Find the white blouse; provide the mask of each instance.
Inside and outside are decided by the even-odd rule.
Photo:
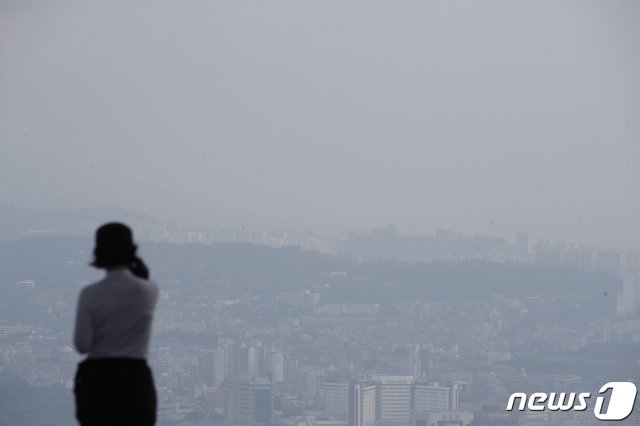
[[[105,278],[82,289],[78,301],[74,337],[75,348],[82,354],[87,353],[89,358],[107,358],[120,357],[144,359],[147,357],[153,316],[158,297],[158,288],[155,283],[136,277],[127,268],[108,271]]]

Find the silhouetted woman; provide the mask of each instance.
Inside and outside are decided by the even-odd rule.
[[[75,380],[76,417],[82,426],[109,425],[130,425],[143,426],[156,424],[156,394],[151,372],[146,362],[153,314],[158,296],[158,287],[148,279],[149,272],[145,264],[137,255],[132,233],[128,226],[118,223],[107,223],[97,230],[93,266],[107,270],[103,279],[83,288],[79,297],[73,342],[78,352],[89,355],[79,365]]]

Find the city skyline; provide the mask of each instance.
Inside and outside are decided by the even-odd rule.
[[[320,230],[308,228],[297,228],[290,226],[264,226],[244,221],[221,223],[201,223],[191,224],[165,220],[150,213],[119,207],[49,208],[37,208],[0,203],[0,213],[5,214],[5,221],[0,226],[0,239],[34,236],[59,236],[66,235],[87,236],[92,235],[94,229],[102,223],[117,221],[131,224],[143,240],[158,240],[170,242],[194,242],[241,241],[279,245],[291,244],[313,249],[315,247],[303,245],[292,236],[321,241],[335,241],[347,239],[351,236],[370,235],[388,230],[401,236],[432,237],[442,232],[465,238],[475,236],[501,239],[510,244],[518,245],[518,239],[524,238],[527,246],[550,242],[588,246],[595,248],[615,250],[634,250],[640,248],[640,242],[632,238],[624,240],[612,238],[590,240],[586,239],[564,239],[557,235],[520,229],[511,234],[498,232],[495,228],[485,232],[442,227],[426,228],[419,231],[399,228],[392,223],[380,224],[367,228]],[[327,251],[327,248],[316,247],[321,251]]]
[[[447,260],[431,263],[350,260],[302,250],[232,243],[184,244],[141,242],[142,253],[160,290],[149,356],[159,394],[158,425],[221,426],[241,425],[308,426],[416,426],[425,421],[455,421],[458,426],[491,425],[491,419],[504,418],[506,426],[527,426],[528,412],[507,413],[504,409],[511,392],[597,392],[597,388],[609,380],[637,381],[637,348],[640,341],[640,252],[588,254],[579,248],[552,245],[536,248],[518,262]],[[73,317],[79,289],[101,274],[86,264],[92,245],[89,237],[42,237],[0,241],[0,281],[3,285],[0,313],[0,420],[34,419],[46,412],[54,419],[71,419],[73,371],[81,357],[71,349]],[[545,413],[547,425],[589,425],[598,420],[578,413]],[[448,243],[459,241],[446,232],[439,238]],[[637,424],[637,411],[625,424]],[[451,245],[439,246],[449,253]],[[514,244],[512,256],[520,255]]]

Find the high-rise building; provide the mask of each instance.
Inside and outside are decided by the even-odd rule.
[[[222,384],[224,395],[224,409],[225,421],[228,425],[259,426],[266,426],[271,424],[272,408],[272,388],[271,381],[265,377],[258,377],[250,381],[238,380],[225,381]]]
[[[625,254],[621,258],[620,266],[621,278],[624,280],[631,280],[640,279],[640,250],[634,250],[623,253]]]
[[[284,359],[284,381],[289,384],[295,385],[297,383],[298,367],[298,360],[295,358],[288,357]]]
[[[640,278],[634,278],[636,279],[624,280],[623,283],[623,293],[618,295],[617,304],[617,313],[624,315],[631,315],[637,310],[640,305]]]
[[[213,349],[213,385],[217,387],[224,381],[225,367],[225,353],[224,349],[220,348]]]
[[[348,383],[326,382],[323,385],[325,397],[325,413],[334,420],[346,420],[346,426],[373,426],[376,420],[376,399],[377,397],[375,384],[368,382],[352,382]]]
[[[416,382],[414,386],[414,410],[419,411],[431,411],[448,410],[450,407],[451,388],[438,385],[438,383]]]
[[[321,383],[324,381],[324,370],[317,368],[306,368],[303,374],[303,386],[304,394],[309,398],[315,398]]]
[[[235,371],[237,363],[236,356],[235,345],[230,342],[226,342],[222,348],[223,354],[223,380],[231,380],[235,378]]]
[[[236,366],[237,372],[240,378],[247,381],[251,379],[249,375],[249,363],[253,364],[250,359],[254,355],[250,352],[252,348],[251,348],[244,343],[242,345],[236,348],[236,357],[237,361]]]
[[[332,418],[339,420],[346,420],[348,415],[349,395],[349,383],[325,382],[322,386],[325,398],[325,413]]]
[[[242,342],[226,342],[223,348],[224,352],[224,360],[225,380],[240,378],[241,380],[249,381],[257,377],[266,375],[268,372],[266,366],[264,348],[259,340],[250,344]]]
[[[451,387],[449,402],[449,409],[453,411],[458,411],[459,409],[459,404],[461,388],[459,384],[454,383]]]
[[[284,359],[284,355],[281,349],[274,345],[265,355],[266,357],[267,371],[272,377],[273,383],[278,384],[283,383],[285,375]]]
[[[611,273],[617,277],[621,276],[620,275],[621,269],[621,260],[620,253],[615,251],[608,251],[598,250],[596,253],[594,265],[594,269],[599,272],[607,272]]]
[[[420,350],[420,345],[416,344],[409,347],[409,363],[412,369],[412,373],[415,378],[420,378],[422,375],[422,369],[420,360],[419,356]]]
[[[350,383],[349,388],[348,415],[348,426],[373,426],[376,419],[376,386],[372,383]]]
[[[376,418],[382,422],[392,424],[395,426],[400,426],[409,424],[411,413],[411,405],[412,387],[414,379],[413,376],[403,376],[383,374],[372,374],[371,379],[376,385]]]
[[[431,349],[427,347],[423,348],[420,348],[417,355],[418,357],[420,377],[419,375],[418,378],[424,377],[428,377],[432,371],[433,363],[431,353]]]
[[[199,357],[198,362],[198,369],[199,373],[198,382],[209,386],[213,386],[215,381],[214,364],[214,355],[212,352],[208,352]]]

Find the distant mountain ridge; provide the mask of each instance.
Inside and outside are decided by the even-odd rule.
[[[582,272],[575,269],[512,263],[504,264],[482,261],[419,263],[384,261],[365,263],[325,255],[292,247],[275,248],[247,243],[175,244],[160,242],[147,242],[141,245],[141,254],[152,269],[152,276],[160,282],[181,281],[192,291],[210,286],[212,277],[224,277],[230,286],[225,293],[243,294],[254,293],[268,298],[282,291],[301,291],[319,285],[323,301],[330,303],[347,303],[358,302],[388,304],[405,300],[478,300],[498,293],[508,297],[534,297],[540,294],[583,298],[594,310],[613,309],[614,296],[623,289],[620,280],[611,274]],[[45,287],[64,289],[72,282],[94,279],[99,273],[87,265],[91,259],[92,239],[85,237],[35,237],[17,240],[0,242],[0,292],[15,287],[18,280],[33,280]]]

